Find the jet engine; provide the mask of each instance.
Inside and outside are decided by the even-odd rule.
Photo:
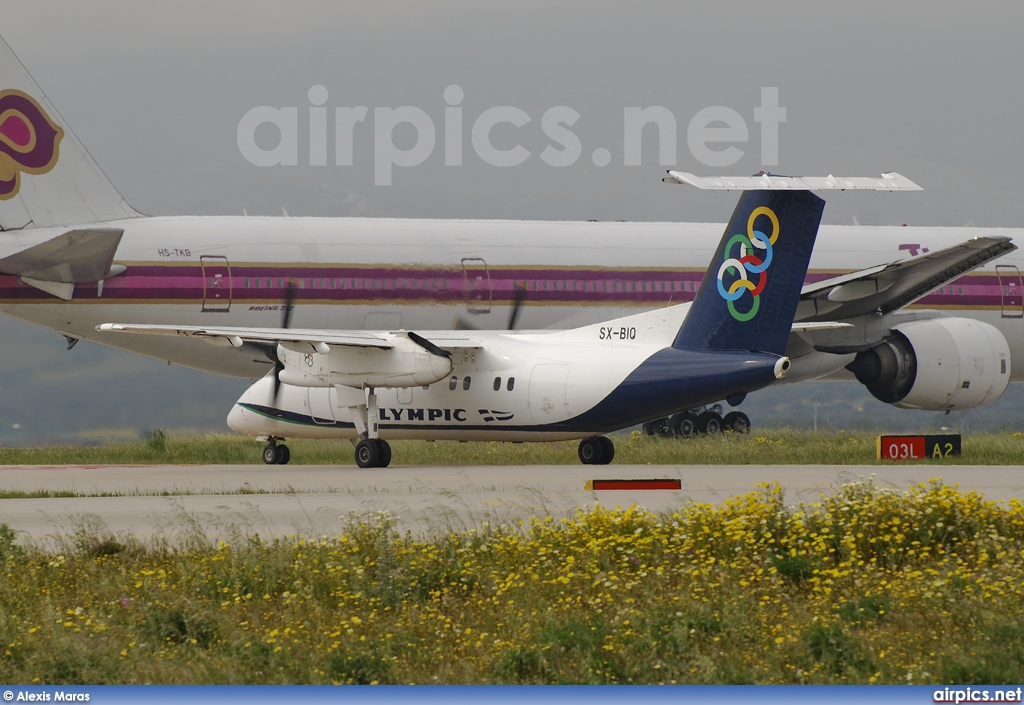
[[[1008,343],[1000,331],[991,325],[976,320],[960,318],[938,318],[901,324],[893,328],[892,335],[875,347],[859,353],[847,367],[875,398],[901,408],[944,411],[970,409],[995,401],[1006,390],[1010,377],[1010,352]]]

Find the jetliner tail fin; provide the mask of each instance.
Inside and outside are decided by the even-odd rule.
[[[743,192],[697,294],[673,344],[675,348],[726,350],[750,350],[782,355],[786,347],[824,206],[824,200],[805,190],[760,190]]]
[[[0,37],[0,231],[33,227],[84,225],[142,215],[126,203],[52,105],[4,40]]]

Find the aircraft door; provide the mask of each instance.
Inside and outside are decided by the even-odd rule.
[[[533,422],[538,424],[560,422],[570,417],[566,400],[566,382],[569,371],[569,364],[539,364],[534,367],[530,376],[528,394],[528,405]]]
[[[202,312],[226,312],[230,310],[232,298],[232,285],[230,264],[225,256],[202,255],[200,259],[203,279],[203,297]]]
[[[1017,267],[1013,265],[996,265],[996,271],[998,276],[1001,296],[1001,317],[1006,318],[1024,318],[1024,288],[1022,284],[1021,275]]]
[[[490,313],[492,304],[492,286],[488,268],[485,260],[478,258],[465,258],[461,260],[464,276],[464,285],[468,314],[483,314]]]

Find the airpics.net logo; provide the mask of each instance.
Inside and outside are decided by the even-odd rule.
[[[424,164],[437,148],[443,149],[445,166],[461,166],[468,162],[464,152],[466,130],[473,153],[481,163],[500,168],[516,167],[535,157],[550,167],[570,167],[584,158],[584,144],[572,128],[582,115],[564,104],[546,109],[540,119],[540,129],[549,143],[536,155],[517,141],[511,148],[498,148],[491,139],[499,125],[504,136],[510,131],[536,129],[533,116],[518,107],[505,105],[492,107],[476,115],[466,115],[462,103],[466,93],[456,84],[443,90],[445,108],[440,133],[433,117],[418,106],[375,107],[372,111],[366,106],[327,108],[329,93],[322,84],[308,89],[309,107],[258,106],[248,111],[237,124],[237,145],[243,157],[253,165],[264,167],[303,165],[353,167],[357,131],[372,130],[374,183],[379,186],[392,185],[395,168],[412,168]],[[705,167],[719,168],[733,165],[745,156],[750,133],[746,118],[734,108],[711,105],[696,112],[686,124],[685,139],[690,155]],[[623,108],[621,157],[623,166],[642,166],[642,141],[646,126],[652,125],[656,133],[659,165],[677,166],[679,123],[675,114],[663,106]],[[778,166],[779,125],[786,121],[786,108],[778,106],[778,87],[762,87],[760,105],[753,109],[753,121],[759,125],[761,166]],[[613,162],[613,151],[603,146],[589,150],[589,159],[600,168]],[[396,145],[396,130],[416,133],[410,147]],[[300,122],[308,121],[308,145],[300,145]],[[333,135],[334,155],[329,155],[329,135]]]

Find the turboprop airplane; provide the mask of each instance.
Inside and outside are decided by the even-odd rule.
[[[911,188],[915,185],[893,175],[879,180],[824,180],[776,178],[754,184],[740,199],[693,302],[560,332],[349,331],[101,324],[100,331],[202,338],[237,346],[245,342],[275,345],[279,368],[244,392],[227,419],[233,429],[267,439],[264,462],[286,464],[291,453],[279,442],[287,437],[346,438],[356,442],[355,458],[359,467],[386,467],[392,458],[387,439],[541,441],[581,439],[578,456],[585,465],[611,462],[615,448],[606,433],[723,399],[736,400],[785,376],[792,365],[786,353],[824,203],[810,188]],[[1005,366],[995,380],[976,369],[968,376],[979,386],[1007,386],[1010,371]],[[819,322],[796,325],[801,332],[848,328],[846,323]]]
[[[144,216],[126,203],[5,43],[0,38],[0,312],[53,330],[67,338],[69,348],[82,339],[230,377],[260,378],[277,365],[273,346],[244,340],[237,346],[218,338],[213,346],[193,338],[110,335],[95,329],[102,322],[260,328],[280,327],[286,319],[295,327],[342,330],[571,328],[695,299],[721,225],[697,223],[624,223],[338,218]],[[847,322],[850,328],[793,332],[787,354],[794,364],[785,382],[853,373],[880,400],[914,409],[970,409],[995,397],[961,389],[949,366],[1000,365],[995,351],[975,351],[974,324],[988,324],[986,336],[1024,360],[1024,262],[1010,241],[1019,230],[991,229],[822,226],[796,316],[798,322]],[[679,407],[675,415],[648,428],[682,434],[750,421]],[[1009,373],[1014,381],[1024,380],[1024,364]],[[674,171],[669,183],[683,183],[689,176]]]

